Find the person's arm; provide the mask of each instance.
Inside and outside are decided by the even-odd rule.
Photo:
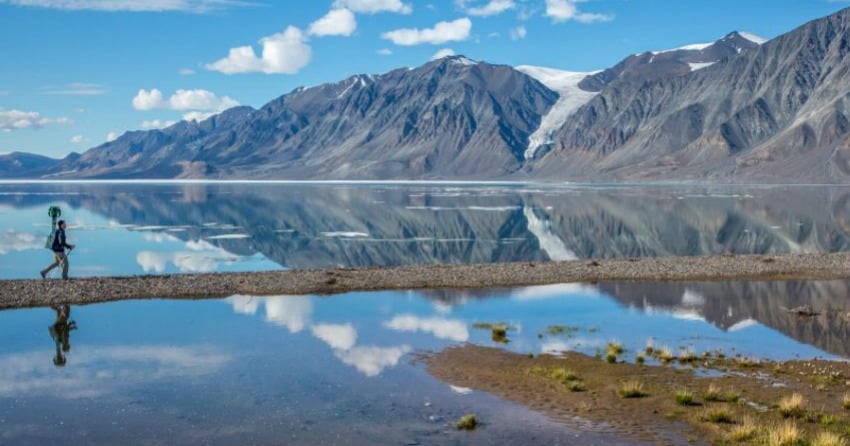
[[[72,250],[74,249],[74,246],[67,243],[65,231],[63,230],[61,233],[60,241],[62,246],[67,249]]]

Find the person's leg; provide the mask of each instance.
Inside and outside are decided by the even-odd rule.
[[[61,261],[57,253],[54,253],[54,261],[47,267],[43,270],[41,272],[42,277],[46,277],[47,274],[55,268],[60,265]]]
[[[62,253],[58,255],[61,256],[62,268],[62,279],[64,280],[68,280],[69,263],[67,254]]]

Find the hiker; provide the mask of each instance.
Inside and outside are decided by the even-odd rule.
[[[70,341],[70,331],[77,329],[76,321],[70,320],[70,315],[71,309],[69,305],[51,306],[56,313],[56,320],[49,328],[49,332],[55,344],[56,350],[53,360],[53,364],[57,367],[63,367],[66,363],[66,358],[65,354],[69,352],[71,348]]]
[[[41,271],[41,278],[46,279],[48,273],[58,266],[62,265],[62,280],[68,280],[68,272],[69,268],[68,257],[65,251],[66,247],[70,251],[74,249],[74,246],[67,243],[65,231],[66,225],[65,220],[60,220],[58,223],[58,228],[54,235],[51,248],[54,255],[54,262],[45,269]]]

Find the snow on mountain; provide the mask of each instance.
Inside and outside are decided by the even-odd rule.
[[[706,62],[702,63],[688,63],[689,67],[690,65],[691,71],[696,71],[710,66],[715,64],[717,62]]]
[[[769,39],[767,39],[752,33],[741,31],[743,32],[738,32],[739,35],[744,38],[750,41],[759,45],[766,43]]]
[[[581,81],[591,73],[572,72],[543,67],[525,65],[516,67],[516,69],[539,81],[548,88],[557,92],[560,96],[558,100],[542,119],[539,127],[529,138],[529,145],[524,154],[526,160],[532,159],[539,148],[552,142],[551,137],[575,111],[592,99],[597,93],[583,90],[578,86]]]

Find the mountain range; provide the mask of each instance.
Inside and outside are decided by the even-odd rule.
[[[18,152],[0,156],[0,178],[65,179],[209,178],[214,179],[373,179],[599,181],[677,181],[846,183],[850,178],[850,17],[849,8],[768,41],[743,32],[733,32],[715,42],[631,55],[613,67],[595,73],[576,73],[540,67],[495,65],[458,56],[446,57],[412,69],[403,68],[379,75],[357,75],[336,83],[296,89],[259,108],[235,107],[201,122],[183,121],[164,129],[128,132],[115,140],[60,160]]]

